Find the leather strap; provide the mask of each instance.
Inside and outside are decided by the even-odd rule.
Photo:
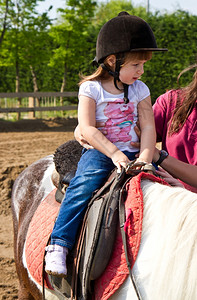
[[[45,250],[43,258],[43,262],[42,273],[42,300],[43,300],[47,299],[45,297],[45,282],[44,284],[45,276],[45,262],[46,250]],[[47,247],[49,244],[51,239],[51,235],[50,235],[46,244]]]
[[[121,191],[119,203],[119,212],[120,228],[123,244],[125,254],[127,265],[129,272],[130,277],[136,293],[138,299],[141,300],[142,300],[141,296],[136,283],[135,280],[134,276],[131,269],[131,265],[128,256],[127,243],[126,234],[124,230],[125,218],[125,211],[124,198],[125,186],[127,182],[132,178],[130,177],[125,183]]]

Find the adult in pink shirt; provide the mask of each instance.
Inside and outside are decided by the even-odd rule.
[[[168,91],[157,99],[153,107],[157,134],[157,141],[162,143],[162,149],[167,151],[169,155],[160,165],[172,175],[181,179],[185,188],[197,193],[197,69],[194,74],[192,82],[186,87],[181,89]],[[154,161],[159,160],[159,152],[156,150],[154,157]],[[185,70],[191,69],[189,67]],[[181,162],[177,162],[178,159]]]

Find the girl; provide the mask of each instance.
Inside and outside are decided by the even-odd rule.
[[[138,141],[134,129],[137,120],[139,120],[142,133],[141,136],[141,144],[138,161],[148,164],[152,161],[156,140],[154,120],[149,89],[144,83],[138,80],[144,71],[144,65],[152,56],[152,51],[157,51],[168,50],[158,48],[152,31],[150,27],[145,21],[138,17],[132,16],[125,12],[121,12],[118,16],[110,20],[102,27],[97,39],[96,54],[95,61],[100,65],[95,73],[82,79],[79,91],[79,102],[78,113],[79,127],[82,134],[87,141],[94,149],[84,149],[75,176],[71,181],[60,209],[60,211],[51,236],[51,243],[46,249],[47,253],[45,258],[46,264],[45,268],[46,272],[54,275],[63,276],[67,275],[66,260],[68,249],[72,249],[75,242],[76,234],[82,220],[89,201],[94,191],[102,186],[110,172],[116,166],[118,171],[126,167],[130,160],[134,160],[138,150],[131,147],[131,141]],[[96,122],[101,122],[105,125],[100,128],[96,128]]]

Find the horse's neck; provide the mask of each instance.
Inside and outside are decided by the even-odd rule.
[[[195,269],[197,264],[197,254],[196,237],[197,227],[196,223],[197,209],[197,195],[181,188],[173,188],[165,186],[145,180],[142,184],[142,188],[144,197],[144,215],[142,237],[140,249],[136,263],[133,270],[138,279],[138,283],[141,287],[141,291],[143,295],[143,299],[166,299],[170,300],[179,299],[185,299],[185,292],[192,297],[186,299],[196,299],[197,294],[196,281],[196,273]],[[191,282],[186,286],[187,281]],[[191,259],[193,262],[191,267]]]

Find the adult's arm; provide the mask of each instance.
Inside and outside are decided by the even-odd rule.
[[[184,182],[192,186],[197,188],[197,166],[185,163],[169,155],[167,158],[165,158],[161,164],[161,167],[174,177],[179,179]],[[154,154],[153,161],[156,162],[159,158],[159,151],[156,147]]]
[[[197,187],[197,166],[185,163],[169,155],[168,156],[161,164],[160,164],[162,168],[175,178],[179,179],[184,182],[194,187]],[[156,147],[153,158],[154,162],[158,161],[160,154],[159,155],[159,151]],[[135,129],[136,133],[139,137],[140,139],[140,130],[138,126],[136,126]],[[130,143],[135,147],[139,147],[140,143]],[[166,177],[166,181],[171,184],[171,179]],[[177,181],[177,184],[174,181],[173,185],[178,185],[179,185]],[[158,172],[159,176],[163,174],[159,174],[160,170]]]

